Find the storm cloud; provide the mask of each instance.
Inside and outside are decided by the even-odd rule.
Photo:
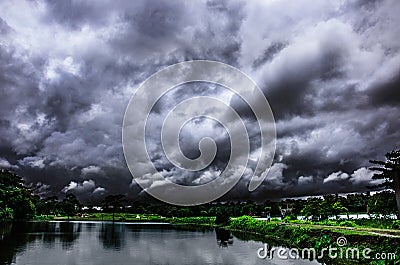
[[[400,3],[394,0],[370,1],[316,1],[312,0],[284,1],[105,1],[72,1],[16,1],[0,3],[0,166],[17,171],[42,196],[74,193],[83,201],[97,201],[107,194],[122,193],[134,198],[145,196],[133,179],[125,163],[122,147],[121,132],[124,113],[130,98],[141,83],[152,74],[174,63],[198,59],[215,60],[235,66],[251,77],[262,89],[271,106],[276,121],[277,143],[275,159],[267,177],[259,189],[249,193],[247,186],[260,140],[259,130],[254,115],[244,101],[222,87],[203,83],[176,87],[158,102],[150,116],[146,141],[155,167],[173,182],[195,186],[215,179],[229,160],[229,136],[221,125],[206,119],[195,120],[185,125],[180,136],[180,143],[184,154],[193,158],[199,155],[198,141],[208,135],[216,140],[218,151],[216,158],[209,167],[199,172],[184,171],[175,167],[167,160],[160,144],[161,124],[166,112],[185,99],[201,95],[218,97],[236,109],[248,129],[251,148],[249,166],[241,180],[223,199],[263,200],[271,198],[365,191],[377,182],[372,180],[368,159],[382,159],[385,153],[400,146]]]

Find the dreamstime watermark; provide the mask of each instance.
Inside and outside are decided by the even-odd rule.
[[[208,96],[195,96],[178,103],[167,115],[163,123],[161,131],[161,144],[166,157],[174,166],[190,171],[201,171],[211,164],[216,155],[217,147],[215,140],[209,137],[202,138],[198,143],[200,154],[199,158],[191,159],[182,154],[179,143],[179,135],[184,124],[193,119],[200,117],[212,119],[224,127],[229,136],[231,150],[229,160],[225,168],[218,177],[208,183],[196,186],[190,186],[180,185],[164,178],[162,174],[158,171],[151,160],[147,149],[145,136],[147,120],[155,105],[166,93],[180,85],[195,82],[205,82],[219,85],[229,90],[242,99],[251,109],[258,123],[260,131],[260,146],[257,147],[258,155],[257,163],[249,179],[248,190],[253,191],[260,185],[266,176],[271,165],[275,150],[276,134],[274,118],[269,104],[263,93],[256,83],[238,69],[223,63],[204,60],[195,60],[172,65],[152,75],[140,85],[128,104],[123,121],[122,139],[124,155],[129,169],[135,180],[143,190],[158,199],[171,204],[180,205],[197,205],[212,201],[222,196],[234,187],[248,168],[248,163],[250,155],[250,138],[243,120],[239,114],[230,105],[219,99]]]
[[[273,259],[276,257],[283,260],[290,259],[308,259],[313,260],[318,259],[322,259],[327,257],[331,259],[344,259],[357,260],[361,259],[372,260],[396,260],[396,253],[372,253],[372,250],[369,248],[360,249],[355,247],[345,247],[347,244],[347,239],[342,236],[337,238],[336,246],[332,246],[330,245],[318,251],[314,248],[306,248],[300,249],[296,248],[272,247],[267,244],[257,250],[257,254],[258,258],[263,259]]]

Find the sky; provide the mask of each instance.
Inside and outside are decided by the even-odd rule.
[[[184,154],[194,159],[199,155],[198,144],[200,139],[207,136],[215,139],[218,149],[216,158],[208,168],[199,172],[182,171],[168,163],[160,144],[160,127],[166,112],[184,100],[196,96],[212,96],[224,100],[237,111],[248,129],[251,151],[249,165],[243,178],[222,200],[261,200],[334,193],[363,192],[380,182],[371,179],[373,172],[368,169],[370,159],[383,159],[385,153],[400,147],[400,2],[395,0],[369,1],[323,1],[313,0],[283,1],[161,1],[157,0],[119,1],[0,1],[0,166],[17,172],[40,196],[61,195],[71,192],[84,202],[96,202],[108,194],[122,193],[133,199],[149,199],[135,182],[126,165],[122,148],[122,123],[126,107],[139,85],[156,72],[172,64],[192,60],[213,60],[234,66],[252,78],[262,90],[272,109],[276,124],[276,150],[274,160],[265,180],[257,190],[249,192],[247,188],[253,155],[257,153],[260,142],[260,132],[253,114],[242,100],[223,87],[202,82],[178,86],[161,98],[149,116],[146,143],[155,166],[168,180],[185,185],[198,185],[216,178],[227,163],[230,154],[229,135],[220,124],[208,119],[193,120],[181,128],[180,145]]]

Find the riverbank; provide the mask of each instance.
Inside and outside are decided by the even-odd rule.
[[[314,248],[318,253],[325,248],[334,247],[345,250],[356,248],[361,251],[368,248],[371,249],[370,256],[374,258],[379,253],[384,253],[396,255],[396,261],[392,260],[378,260],[366,259],[360,254],[360,260],[335,259],[334,264],[353,264],[357,263],[366,264],[399,264],[400,258],[400,230],[347,227],[327,226],[307,224],[295,224],[280,222],[268,222],[247,216],[243,216],[230,221],[229,225],[218,226],[213,224],[211,220],[206,220],[198,218],[178,218],[173,221],[174,224],[201,226],[211,228],[220,227],[231,230],[238,237],[257,240],[265,242],[274,242],[270,244],[276,244],[277,242],[284,247],[301,249],[308,248]],[[332,259],[327,257],[317,260],[328,264],[332,264]],[[338,238],[345,238],[346,242],[343,246],[339,247],[337,243]]]
[[[314,248],[319,251],[330,246],[337,247],[337,242],[338,238],[345,237],[347,243],[342,247],[349,248],[356,248],[362,250],[367,248],[371,249],[371,255],[378,253],[392,253],[396,255],[398,261],[400,257],[400,229],[390,229],[374,228],[362,226],[362,227],[350,222],[320,222],[316,223],[308,222],[291,221],[286,222],[275,220],[269,222],[246,216],[231,219],[229,223],[222,225],[215,225],[215,217],[197,217],[175,218],[167,218],[155,215],[143,215],[120,213],[114,214],[115,222],[144,223],[142,222],[156,222],[168,223],[179,229],[209,229],[220,228],[230,230],[238,238],[245,240],[252,240],[266,242],[270,245],[277,245],[289,248],[296,248],[300,249],[309,248]],[[54,217],[52,216],[40,216],[37,221],[98,221],[111,222],[113,217],[111,213],[95,213],[97,214],[75,216],[70,218],[63,216]],[[375,261],[361,259],[361,264],[399,264],[385,260]],[[375,221],[369,225],[386,227],[393,226],[390,222],[379,221]],[[335,260],[335,264],[354,264],[355,260]],[[332,260],[326,259],[317,260],[328,264],[332,264]]]
[[[77,216],[68,217],[66,216],[43,216],[36,218],[39,220],[43,220],[66,221],[105,221],[126,222],[126,221],[133,222],[171,222],[171,218],[163,217],[158,215],[148,214],[140,214],[118,213],[113,214],[111,213],[94,213],[92,214],[84,214]]]
[[[252,218],[249,220],[255,220],[263,224],[271,224],[295,227],[301,227],[313,230],[329,231],[346,235],[347,234],[379,236],[387,237],[400,238],[400,221],[387,219],[367,219],[334,221],[326,220],[317,222],[294,220],[279,220],[273,218],[271,222],[267,222],[266,220],[257,218]],[[94,213],[70,217],[64,216],[37,216],[34,220],[45,221],[104,221],[127,222],[165,222],[177,224],[193,224],[212,227],[216,227],[215,222],[215,217],[185,217],[181,218],[173,217],[169,218],[153,214],[142,214],[114,213],[114,217],[112,213]],[[231,218],[231,225],[226,226],[234,230],[233,224],[236,224],[245,217]]]

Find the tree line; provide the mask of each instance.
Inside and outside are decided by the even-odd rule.
[[[322,219],[342,214],[359,213],[366,213],[372,216],[379,215],[386,217],[392,214],[396,214],[396,202],[394,192],[390,191],[383,191],[372,195],[370,193],[348,194],[347,196],[329,195],[318,197],[311,197],[307,199],[287,199],[280,201],[266,201],[262,203],[256,203],[251,201],[241,202],[216,202],[203,205],[187,207],[176,206],[163,203],[150,203],[137,201],[131,202],[123,195],[108,195],[100,204],[103,212],[113,213],[118,212],[141,214],[155,214],[167,217],[212,216],[219,216],[223,213],[229,216],[240,216],[244,215],[282,217],[301,215],[307,217]],[[21,178],[12,172],[5,170],[0,170],[0,219],[30,219],[38,215],[65,216],[73,216],[79,213],[90,213],[100,211],[93,205],[87,205],[83,211],[83,205],[74,194],[68,193],[62,200],[55,196],[41,199],[24,186]]]

